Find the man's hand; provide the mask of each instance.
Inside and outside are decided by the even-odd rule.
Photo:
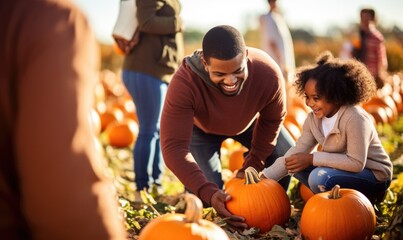
[[[236,178],[244,179],[245,177],[245,172],[243,171],[237,171],[235,177],[236,175]]]
[[[211,203],[212,207],[216,210],[219,216],[223,218],[232,230],[242,230],[248,228],[247,223],[246,225],[245,220],[243,217],[232,215],[226,208],[225,202],[229,201],[232,197],[224,192],[225,191],[220,190],[213,194],[213,195],[211,199]]]

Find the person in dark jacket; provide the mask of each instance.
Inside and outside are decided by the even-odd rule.
[[[183,22],[180,16],[181,6],[179,0],[136,0],[139,38],[133,41],[139,42],[134,46],[129,42],[125,45],[121,46],[122,50],[129,49],[124,59],[122,78],[125,85],[135,103],[137,116],[139,123],[139,133],[133,149],[135,180],[137,190],[135,195],[136,201],[140,199],[139,191],[145,189],[149,189],[154,185],[161,193],[161,178],[163,170],[163,162],[160,150],[160,116],[168,85],[174,72],[176,71],[183,57],[183,36],[182,32]]]

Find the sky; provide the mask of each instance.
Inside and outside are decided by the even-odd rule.
[[[359,12],[362,7],[366,6],[373,7],[376,11],[378,22],[381,26],[388,27],[397,26],[403,31],[403,0],[279,0],[278,4],[290,28],[302,28],[313,32],[319,35],[325,35],[328,28],[334,26],[345,28],[359,22]],[[181,15],[184,20],[186,28],[198,30],[204,32],[217,25],[224,24],[232,25],[237,28],[242,32],[249,28],[256,28],[258,23],[257,20],[258,16],[267,12],[268,8],[267,0],[181,0],[182,8]],[[99,41],[108,44],[113,42],[111,35],[119,10],[119,0],[71,0],[79,6],[87,16],[92,26]]]

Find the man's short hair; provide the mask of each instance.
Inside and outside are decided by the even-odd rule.
[[[203,57],[208,64],[210,58],[216,58],[220,60],[228,60],[233,58],[239,55],[240,53],[245,54],[246,50],[245,43],[243,37],[239,31],[233,27],[228,25],[219,25],[209,30],[205,35],[202,42]]]

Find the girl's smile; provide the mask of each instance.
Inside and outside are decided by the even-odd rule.
[[[316,86],[317,82],[316,80],[311,78],[306,83],[304,88],[305,92],[305,102],[307,106],[311,108],[315,116],[318,118],[328,117],[329,118],[336,114],[340,107],[336,104],[327,102],[327,100],[322,96],[317,93]]]

